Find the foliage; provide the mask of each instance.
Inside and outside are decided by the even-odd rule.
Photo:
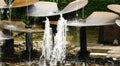
[[[120,1],[118,0],[88,0],[88,3],[86,7],[85,5],[84,12],[85,10],[84,14],[85,12],[85,17],[89,16],[92,12],[97,11],[110,11],[107,7],[107,5],[112,4],[120,4]],[[79,10],[79,13],[81,16],[82,10],[83,9]]]

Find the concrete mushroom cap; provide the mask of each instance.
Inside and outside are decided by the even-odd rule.
[[[97,26],[110,25],[115,24],[115,20],[119,17],[117,14],[110,12],[93,12],[92,14],[85,19],[78,21],[80,20],[76,21],[78,20],[70,21],[68,21],[68,26],[79,26],[77,27],[84,26]]]
[[[57,4],[58,3],[52,2],[41,1],[39,2],[34,4],[33,7],[29,8],[28,12],[29,10],[28,15],[29,16],[39,17],[52,16],[59,15],[61,12],[63,14],[71,12],[78,10],[82,8],[86,5],[87,5],[88,1],[89,0],[76,0],[72,2],[67,5],[63,10],[59,10]]]
[[[120,27],[120,20],[116,20],[116,24]]]
[[[120,5],[116,4],[111,4],[107,6],[107,8],[115,12],[120,13]]]

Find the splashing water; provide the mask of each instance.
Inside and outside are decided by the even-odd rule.
[[[66,23],[67,25],[66,21],[67,22],[63,17],[61,13],[60,18],[58,21],[57,28],[57,32],[55,36],[54,37],[54,42],[53,44],[52,36],[52,32],[50,26],[49,20],[50,19],[46,18],[45,25],[45,30],[43,39],[42,50],[42,54],[40,58],[40,60],[43,60],[44,61],[42,65],[43,66],[47,66],[46,63],[47,63],[47,61],[50,66],[57,65],[57,61],[58,62],[61,64],[65,59],[66,55],[65,56],[66,51],[65,53],[66,49],[66,35],[67,37],[66,33],[67,29],[65,28],[67,28]],[[41,64],[39,65],[41,66]]]
[[[65,57],[66,43],[66,30],[67,32],[66,27],[67,29],[66,22],[67,22],[63,17],[61,13],[60,18],[58,21],[57,28],[57,32],[55,36],[54,37],[54,45],[51,57],[50,66],[57,65],[57,61],[58,62],[62,63],[65,59],[66,55]]]
[[[52,43],[53,45],[52,38],[52,32],[50,27],[49,20],[47,17],[45,23],[45,28],[43,40],[42,49],[42,54],[40,58],[40,60],[49,61],[50,59],[51,54],[52,50]],[[46,65],[45,61],[44,63],[44,66]]]

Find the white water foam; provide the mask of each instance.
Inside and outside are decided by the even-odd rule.
[[[55,36],[54,37],[54,45],[51,57],[50,66],[53,66],[53,64],[56,65],[58,61],[59,62],[61,63],[65,60],[66,54],[65,55],[66,52],[66,35],[67,37],[66,33],[67,29],[65,28],[67,28],[66,23],[67,25],[66,21],[67,22],[63,17],[61,13],[60,18],[58,21],[57,28],[57,32]]]
[[[52,32],[50,26],[49,20],[50,19],[46,18],[45,25],[45,29],[43,39],[42,50],[42,54],[40,58],[40,60],[46,61],[51,59],[50,58],[51,55],[53,42],[52,37]],[[43,65],[45,66],[46,64],[46,63],[45,61]]]
[[[62,15],[61,13],[60,18],[58,21],[57,28],[57,32],[55,36],[54,37],[54,42],[53,44],[52,36],[52,32],[50,26],[49,20],[50,19],[46,18],[45,25],[45,30],[43,39],[42,50],[42,54],[40,58],[40,60],[43,60],[43,62],[42,66],[47,66],[46,62],[51,66],[57,65],[57,62],[60,62],[60,64],[64,62],[66,57],[66,40],[67,32],[66,34],[67,30],[67,20],[64,19]],[[41,66],[41,64],[39,65]]]

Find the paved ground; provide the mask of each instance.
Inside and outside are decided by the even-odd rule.
[[[103,57],[101,58],[106,57],[119,58],[120,58],[120,46],[113,46],[100,44],[93,44],[95,45],[88,44],[88,48],[87,46],[88,50],[92,53],[90,53],[91,57]]]

